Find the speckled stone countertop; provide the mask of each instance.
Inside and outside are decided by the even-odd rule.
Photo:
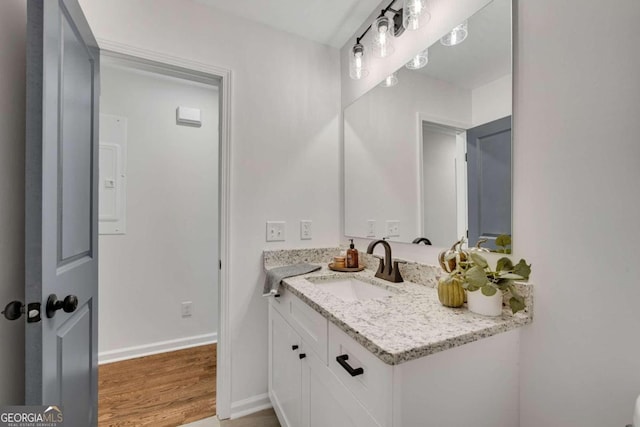
[[[527,310],[513,315],[506,307],[500,317],[490,317],[474,314],[464,307],[456,309],[444,307],[439,302],[436,289],[431,286],[433,282],[424,271],[416,276],[425,278],[426,282],[420,284],[407,281],[395,284],[374,277],[375,271],[369,268],[357,273],[340,273],[329,270],[326,264],[339,248],[317,249],[304,259],[288,255],[272,256],[275,252],[265,253],[265,270],[294,261],[322,264],[322,269],[316,272],[283,280],[283,286],[366,348],[387,364],[396,365],[517,328],[532,322],[533,299],[530,285],[518,285],[527,302]],[[321,281],[353,277],[388,290],[393,295],[361,301],[345,301],[322,288]],[[437,267],[425,266],[428,272],[435,273]],[[422,268],[411,267],[417,270]]]

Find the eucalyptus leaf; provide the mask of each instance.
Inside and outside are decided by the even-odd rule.
[[[488,267],[488,263],[486,259],[482,256],[477,253],[471,251],[470,256],[473,262],[477,265],[483,268],[484,268]]]
[[[474,266],[468,270],[465,274],[465,278],[467,282],[473,285],[480,287],[484,286],[488,281],[488,279],[484,270],[484,269],[478,266]]]
[[[524,280],[524,277],[520,275],[512,273],[500,273],[499,275],[499,279],[518,280]]]
[[[476,290],[481,289],[478,286],[472,285],[468,283],[466,283],[466,289],[471,292],[478,291]],[[464,285],[463,286],[464,288]]]
[[[522,280],[528,280],[531,273],[531,265],[527,265],[525,260],[523,259],[522,258],[514,268],[512,272],[522,277]]]
[[[481,290],[482,294],[489,297],[495,295],[497,291],[497,288],[491,285],[486,285],[481,288]]]
[[[512,244],[512,240],[510,235],[502,234],[504,235],[499,235],[496,239],[495,243],[497,246],[506,247]]]
[[[505,257],[501,257],[497,262],[496,269],[496,271],[500,272],[501,271],[512,270],[514,267],[512,262],[510,258]]]
[[[519,311],[521,311],[525,309],[525,305],[523,301],[521,301],[514,297],[513,297],[509,299],[509,304],[512,310],[512,313],[515,314]]]

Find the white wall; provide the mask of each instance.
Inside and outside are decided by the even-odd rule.
[[[481,125],[508,116],[512,114],[512,75],[510,74],[477,88],[472,91],[472,119],[473,126]]]
[[[521,427],[574,426],[587,427],[622,426],[630,423],[634,399],[640,392],[640,265],[638,261],[638,241],[640,237],[640,198],[636,187],[640,179],[640,79],[637,74],[640,69],[640,1],[618,0],[607,2],[576,0],[562,1],[520,1],[517,42],[514,139],[514,249],[518,255],[526,256],[533,265],[536,303],[534,323],[523,331],[521,355]]]
[[[101,362],[212,341],[216,339],[218,316],[218,132],[219,112],[217,87],[117,65],[109,65],[108,60],[102,60],[100,113],[121,116],[127,118],[127,233],[123,235],[100,235],[100,322],[99,349]],[[202,127],[181,126],[176,124],[177,106],[200,108],[202,116]],[[192,317],[181,318],[182,301],[193,301]]]
[[[25,119],[25,73],[26,3],[22,0],[0,1],[0,221],[1,227],[0,248],[0,312],[9,301],[16,300],[24,301],[24,181]],[[0,316],[0,373],[0,405],[22,404],[24,400],[24,318],[11,322]]]
[[[422,188],[420,181],[420,161],[419,133],[422,129],[417,114],[430,117],[439,122],[471,123],[471,91],[457,87],[447,82],[436,80],[424,74],[404,69],[398,73],[399,84],[390,88],[377,87],[346,108],[344,113],[345,151],[345,234],[351,236],[367,236],[367,219],[376,220],[377,229],[376,238],[386,237],[386,220],[400,220],[400,236],[390,240],[409,242],[421,236],[422,220],[419,207]]]
[[[640,237],[640,201],[633,185],[640,180],[640,142],[640,80],[637,76],[640,65],[640,51],[636,46],[640,36],[640,3],[630,0],[618,0],[604,4],[596,1],[572,0],[560,3],[552,0],[519,1],[515,46],[514,139],[514,247],[515,256],[524,257],[533,264],[532,281],[535,285],[535,321],[521,332],[520,427],[587,427],[622,426],[630,423],[634,399],[640,392],[640,317],[638,307],[640,299],[640,265],[637,260],[637,243]],[[438,249],[393,243],[395,256],[435,263]],[[347,77],[343,82],[343,100],[354,90]],[[358,248],[365,247],[367,240],[357,240]]]
[[[151,0],[132,1],[124,0],[80,0],[90,24],[97,37],[231,69],[233,74],[231,125],[231,236],[230,307],[232,366],[232,401],[237,402],[267,393],[267,302],[260,294],[264,277],[261,255],[263,248],[334,246],[339,242],[339,203],[340,75],[338,50],[229,15],[191,1]],[[267,219],[287,221],[287,242],[265,244],[265,223]],[[299,241],[299,219],[313,219],[313,240]]]

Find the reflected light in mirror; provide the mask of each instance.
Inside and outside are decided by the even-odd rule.
[[[395,86],[398,82],[398,80],[397,73],[393,73],[385,78],[385,80],[379,85],[382,87],[390,87]]]
[[[414,58],[406,64],[406,68],[411,70],[415,70],[420,69],[424,67],[428,64],[428,49],[425,49],[417,54]]]
[[[467,38],[468,34],[468,22],[465,20],[463,23],[457,26],[450,32],[443,36],[440,41],[442,45],[447,46],[454,46],[459,44],[463,42]]]

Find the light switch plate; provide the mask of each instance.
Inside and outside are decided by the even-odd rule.
[[[400,235],[400,231],[399,229],[400,225],[400,221],[398,220],[387,220],[386,223],[386,237],[399,237]]]
[[[312,221],[310,220],[301,220],[300,223],[300,239],[303,240],[311,240],[312,238]]]
[[[367,226],[366,237],[376,237],[376,220],[367,220]]]
[[[285,241],[285,227],[286,223],[283,221],[267,221],[266,230],[266,241],[268,242]]]

